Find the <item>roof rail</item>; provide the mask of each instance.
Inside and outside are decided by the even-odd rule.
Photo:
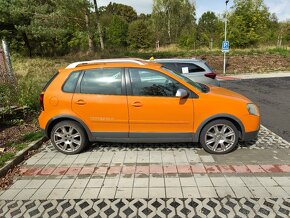
[[[144,60],[140,59],[132,59],[126,58],[122,58],[120,59],[103,59],[88,61],[77,62],[70,64],[65,68],[68,69],[72,69],[77,67],[81,65],[97,64],[100,63],[134,63],[140,65],[145,65]]]

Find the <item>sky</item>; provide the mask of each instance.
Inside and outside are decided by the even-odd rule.
[[[98,0],[99,7],[100,6],[105,6],[109,4],[109,2],[113,2],[120,3],[132,6],[137,12],[138,14],[143,13],[147,14],[152,12],[152,4],[153,0]],[[290,0],[264,0],[264,1],[266,5],[269,9],[271,13],[276,13],[277,16],[280,21],[285,21],[286,19],[290,19]],[[195,0],[196,4],[196,10],[197,18],[199,19],[202,14],[207,11],[213,11],[213,12],[221,14],[225,9],[225,0]],[[230,0],[229,6],[231,6],[233,1],[234,0]]]

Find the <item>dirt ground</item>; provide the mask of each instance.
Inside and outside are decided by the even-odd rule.
[[[228,57],[227,62],[227,72],[232,74],[251,73],[263,73],[277,71],[290,71],[290,58],[276,55],[253,55],[249,56],[245,55],[241,55],[239,56],[232,56]],[[210,66],[214,68],[216,73],[221,74],[223,71],[223,56],[202,56],[198,58],[206,59]]]

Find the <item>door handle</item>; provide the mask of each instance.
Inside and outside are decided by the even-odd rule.
[[[87,103],[83,100],[79,100],[75,102],[77,103],[75,104],[81,105],[85,105]]]
[[[142,106],[141,102],[135,102],[131,105],[134,107],[142,107]]]

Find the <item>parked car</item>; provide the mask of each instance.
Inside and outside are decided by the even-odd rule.
[[[216,78],[217,75],[214,73],[213,68],[208,65],[206,61],[200,59],[196,59],[192,58],[194,59],[155,59],[154,61],[161,64],[166,67],[175,71],[178,73],[182,74],[195,82],[204,84],[208,84],[218,86],[220,86],[220,83]]]
[[[51,140],[56,149],[66,154],[78,154],[91,142],[103,141],[108,142],[144,143],[179,142],[200,142],[203,148],[210,153],[222,154],[230,152],[237,148],[239,140],[248,141],[256,138],[259,130],[260,117],[258,107],[245,97],[237,93],[218,87],[207,85],[199,85],[181,74],[176,73],[156,63],[134,59],[109,59],[84,62],[78,62],[71,64],[67,67],[58,71],[44,88],[40,96],[40,103],[42,111],[39,117],[40,126]]]

